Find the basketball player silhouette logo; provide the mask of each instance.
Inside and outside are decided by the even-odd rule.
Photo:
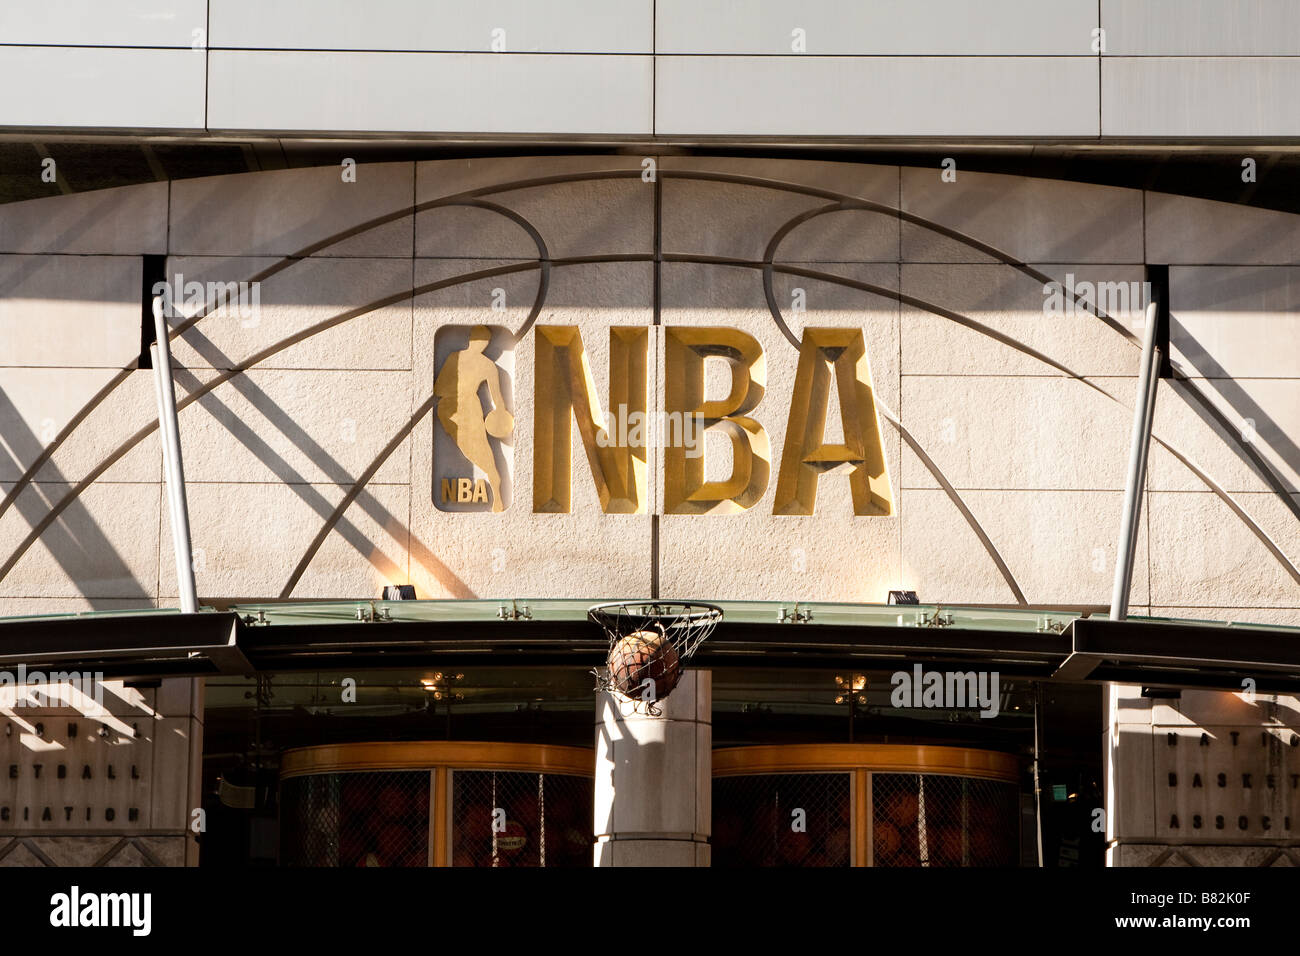
[[[504,439],[513,432],[514,418],[505,407],[499,366],[484,353],[492,338],[492,330],[486,325],[476,325],[470,330],[468,346],[449,355],[434,382],[434,394],[437,400],[437,417],[443,428],[467,460],[484,474],[491,490],[493,512],[503,511],[502,480],[496,462],[492,439]],[[490,405],[485,409],[479,393],[485,384]]]

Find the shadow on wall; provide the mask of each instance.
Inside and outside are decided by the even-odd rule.
[[[108,539],[93,516],[80,500],[73,500],[58,521],[45,530],[40,540],[67,577],[95,610],[120,608],[124,600],[137,602],[142,607],[153,606],[152,588],[146,589]],[[4,390],[0,388],[0,439],[8,470],[18,474],[43,451],[44,445],[28,427]],[[31,528],[36,526],[71,484],[52,463],[45,463],[43,479],[32,483],[14,498],[12,505]]]

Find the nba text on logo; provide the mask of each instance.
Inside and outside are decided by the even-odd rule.
[[[813,515],[821,480],[847,481],[854,515],[889,515],[894,511],[864,336],[859,328],[805,328],[799,347],[792,384],[776,395],[767,388],[766,355],[757,338],[728,327],[663,327],[663,408],[647,409],[652,390],[649,328],[611,326],[608,331],[608,396],[598,395],[588,348],[577,326],[537,325],[523,343],[501,326],[443,326],[435,339],[434,502],[443,511],[502,511],[511,504],[514,445],[531,438],[533,513],[568,513],[572,506],[574,427],[604,513],[647,513],[649,448],[661,449],[665,514],[734,514],[754,507],[775,480],[774,514]],[[532,354],[531,437],[517,433],[513,395],[516,355]],[[714,434],[730,444],[729,474],[720,476],[706,472],[705,438]],[[784,447],[774,448],[768,429],[784,424]]]

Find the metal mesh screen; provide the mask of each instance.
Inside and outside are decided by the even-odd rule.
[[[451,835],[452,865],[467,867],[592,867],[593,785],[591,778],[571,775],[467,770],[455,770],[452,776],[452,818]]]
[[[287,866],[340,867],[423,867],[428,865],[428,828],[430,777],[429,771],[365,772],[311,775],[286,779],[281,785],[281,862]]]
[[[872,774],[872,855],[874,866],[976,867],[1009,866],[1016,864],[1018,829],[1018,804],[1015,784],[947,775]]]
[[[850,773],[822,773],[816,774],[749,775],[714,778],[713,785],[712,865],[716,867],[834,867],[851,865],[851,822]]]

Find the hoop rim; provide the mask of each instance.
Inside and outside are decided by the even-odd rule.
[[[588,619],[604,626],[622,616],[662,621],[680,618],[684,615],[691,621],[718,623],[723,619],[723,610],[719,605],[704,601],[652,599],[632,599],[595,604],[588,608]],[[650,608],[661,608],[662,610],[651,613]],[[644,612],[635,609],[648,609]]]

